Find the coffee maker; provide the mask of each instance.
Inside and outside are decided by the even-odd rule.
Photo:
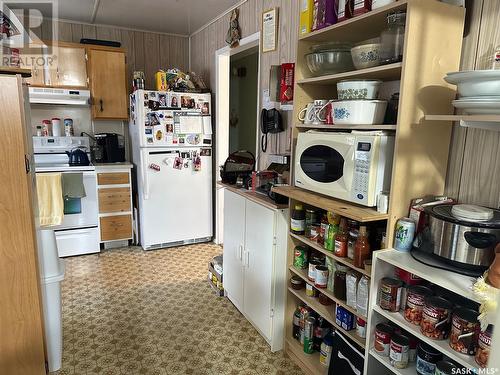
[[[125,162],[125,155],[124,138],[122,135],[114,133],[99,133],[94,135],[96,144],[94,152],[94,158],[96,163],[110,163]]]

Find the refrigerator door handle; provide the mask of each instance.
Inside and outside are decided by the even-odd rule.
[[[141,149],[142,163],[141,161],[142,169],[143,190],[143,196],[144,200],[148,200],[149,198],[149,177],[147,169],[148,169],[148,164],[147,166],[148,160],[148,151],[143,149],[142,151]]]

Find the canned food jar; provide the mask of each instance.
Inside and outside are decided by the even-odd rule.
[[[310,233],[309,238],[311,241],[318,242],[320,237],[320,225],[318,224],[312,224],[310,228]]]
[[[403,369],[407,367],[409,362],[409,340],[407,336],[396,334],[391,337],[390,348],[390,352],[389,356],[390,358],[390,362],[392,366],[399,369]]]
[[[423,342],[420,342],[418,346],[417,350],[416,371],[418,375],[434,375],[436,368],[436,364],[443,359],[443,354],[438,350]]]
[[[404,312],[404,316],[407,321],[416,325],[420,325],[422,317],[422,313],[425,302],[425,298],[433,295],[433,292],[429,288],[421,286],[410,286],[407,291],[406,302]]]
[[[72,136],[74,135],[73,120],[70,118],[66,118],[63,120],[64,126],[65,137],[66,136]]]
[[[318,265],[317,267],[316,265],[315,280],[315,286],[318,288],[326,288],[328,283],[328,279],[329,273],[328,267],[322,265]]]
[[[377,353],[382,356],[389,356],[390,348],[391,337],[394,333],[394,328],[386,323],[380,323],[376,325],[375,333],[374,348]]]
[[[363,319],[359,317],[357,317],[356,320],[356,332],[358,336],[362,338],[366,338],[366,321]]]
[[[308,278],[309,280],[314,282],[316,277],[316,267],[322,265],[322,262],[321,262],[317,260],[311,260],[309,263],[308,274]]]
[[[484,368],[486,367],[488,363],[491,346],[491,341],[493,330],[493,325],[489,325],[485,331],[480,332],[478,340],[478,346],[475,358],[476,363],[481,367]]]
[[[316,213],[314,210],[310,209],[306,209],[305,214],[305,236],[307,236],[309,238],[311,234],[311,226],[317,221],[316,217]]]
[[[442,360],[444,361],[439,361],[436,365],[435,375],[452,375],[465,373],[467,372],[461,372],[462,368],[458,367],[457,365],[450,361]]]
[[[313,351],[314,337],[314,325],[316,320],[314,317],[310,316],[306,319],[304,330],[304,345],[303,349],[305,353],[310,354],[312,354],[314,350]]]
[[[303,279],[298,276],[292,276],[290,280],[292,289],[299,290],[303,288],[305,283]]]
[[[402,281],[392,278],[385,278],[381,279],[380,283],[379,292],[379,306],[383,309],[393,312],[398,312],[400,307],[401,301],[401,293],[403,285]]]
[[[296,246],[294,252],[294,267],[298,268],[299,269],[306,269],[308,266],[308,255],[307,248],[303,246]]]
[[[473,310],[465,308],[458,308],[453,312],[449,343],[451,348],[460,353],[470,355],[475,355],[477,347],[478,336],[480,329],[480,324],[478,319],[479,313]]]
[[[422,318],[420,326],[422,334],[432,339],[438,340],[442,340],[448,337],[450,326],[449,326],[452,307],[451,303],[445,299],[440,297],[427,297],[424,306],[422,313]]]

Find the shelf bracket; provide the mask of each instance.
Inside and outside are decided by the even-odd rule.
[[[486,130],[493,131],[500,131],[500,122],[494,122],[478,121],[474,121],[460,120],[459,122],[461,127],[469,128],[473,128]]]

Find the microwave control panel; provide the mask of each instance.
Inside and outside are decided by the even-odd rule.
[[[353,183],[353,198],[360,203],[365,203],[368,199],[369,181],[371,162],[371,158],[372,142],[357,142],[355,153]]]

